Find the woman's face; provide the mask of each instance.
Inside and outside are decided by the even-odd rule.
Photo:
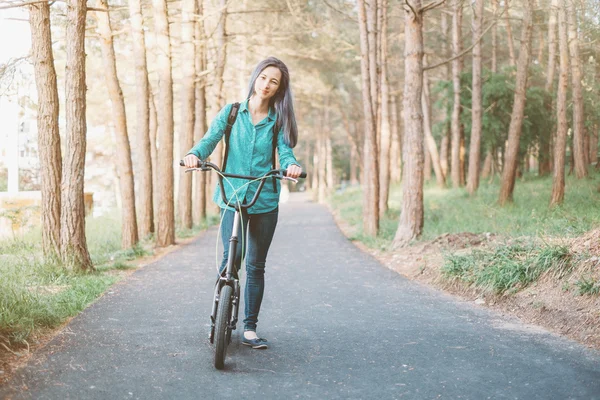
[[[264,100],[269,100],[276,94],[279,87],[281,83],[281,71],[277,67],[269,66],[261,71],[255,82],[254,89],[255,95]]]

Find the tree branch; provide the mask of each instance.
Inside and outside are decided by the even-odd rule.
[[[32,1],[27,1],[19,3],[14,3],[6,5],[0,6],[0,10],[5,9],[16,8],[31,5],[42,3],[50,3],[50,4],[54,3],[54,1],[44,0],[30,0]]]
[[[425,71],[436,68],[443,65],[453,61],[461,57],[473,49],[476,44],[481,41],[483,37],[498,21],[492,22],[472,44],[472,45],[467,48],[457,55],[451,58],[430,66],[423,67],[424,72]]]
[[[422,7],[420,11],[423,13],[424,13],[432,9],[434,9],[444,4],[446,0],[440,0],[438,1],[433,1],[426,5]]]
[[[405,0],[406,5],[409,7],[416,19],[418,16],[414,9],[411,5],[408,0]]]
[[[336,12],[340,14],[346,18],[356,23],[358,23],[358,20],[348,15],[343,11],[335,7],[328,2],[330,1],[324,0],[323,1],[325,4],[327,6]]]
[[[232,11],[228,12],[229,15],[238,14],[262,13],[286,13],[290,11],[287,9],[257,9],[255,10],[244,10]]]

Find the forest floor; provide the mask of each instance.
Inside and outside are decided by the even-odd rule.
[[[570,273],[562,277],[549,273],[544,275],[536,282],[514,293],[499,295],[467,284],[460,281],[447,279],[442,272],[445,254],[467,254],[475,250],[491,249],[498,245],[505,244],[507,239],[493,234],[475,234],[469,233],[447,234],[438,237],[431,241],[419,242],[404,248],[383,251],[370,248],[358,241],[353,241],[357,246],[377,259],[388,268],[410,279],[435,287],[481,306],[488,307],[504,314],[515,316],[527,323],[538,325],[550,331],[570,338],[591,348],[600,349],[600,295],[579,295],[575,282],[583,276],[590,276],[598,280],[600,276],[600,229],[595,229],[580,237],[572,239],[560,238],[560,243],[567,246],[575,264]],[[336,223],[348,238],[353,236],[352,227],[336,216]]]

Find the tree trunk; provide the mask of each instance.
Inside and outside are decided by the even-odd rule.
[[[405,10],[405,73],[404,96],[404,139],[403,144],[404,152],[403,191],[401,211],[399,225],[393,243],[393,247],[405,246],[421,234],[424,220],[423,191],[423,164],[424,160],[423,125],[423,119],[421,102],[423,78],[423,15],[421,9],[421,0],[412,0],[410,10]]]
[[[318,170],[318,203],[322,204],[326,203],[327,190],[326,169],[327,164],[326,153],[327,155],[326,146],[326,137],[325,137],[328,133],[321,131],[319,134],[317,151],[318,150],[319,154],[318,161],[319,159]]]
[[[485,158],[482,169],[481,178],[485,179],[491,176],[493,163],[493,156],[491,151],[488,151]]]
[[[361,178],[363,189],[363,229],[365,234],[371,236],[376,236],[379,229],[379,187],[378,156],[376,120],[376,110],[373,105],[373,99],[376,92],[376,80],[374,85],[372,77],[377,71],[372,71],[371,56],[374,52],[371,48],[371,42],[367,27],[367,20],[364,0],[359,0],[358,3],[360,36],[361,48],[361,68],[363,101],[365,128],[363,152],[363,169]]]
[[[462,57],[457,57],[452,63],[453,97],[453,108],[451,120],[451,175],[453,187],[457,188],[461,186],[461,159],[460,155],[462,134],[462,129],[460,119],[461,111],[460,96],[461,92],[460,75],[462,71],[463,65]],[[463,10],[462,12],[462,0],[455,0],[452,27],[452,40],[454,57],[462,52],[462,35],[461,31]]]
[[[45,257],[49,260],[60,260],[60,255],[61,185],[62,161],[58,120],[59,116],[59,101],[57,85],[57,79],[52,48],[51,27],[49,4],[44,2],[29,6],[31,33],[32,56],[38,99],[37,119],[38,135],[38,148],[40,165],[41,187],[42,248]]]
[[[157,47],[156,66],[159,85],[159,104],[157,109],[158,123],[158,149],[157,153],[159,190],[158,195],[158,213],[156,243],[157,247],[165,247],[175,243],[174,206],[173,133],[174,129],[173,114],[173,95],[171,61],[170,31],[168,18],[167,0],[153,0],[154,15]]]
[[[508,47],[509,51],[509,57],[510,65],[514,67],[516,64],[516,58],[515,54],[513,37],[512,33],[512,29],[510,21],[510,17],[509,0],[505,0],[505,20],[506,24],[507,42]]]
[[[194,141],[197,142],[203,137],[208,128],[206,111],[207,107],[206,102],[206,79],[203,75],[197,79],[195,86],[195,110],[194,133]],[[195,35],[196,39],[195,58],[195,66],[197,75],[201,73],[206,69],[206,38],[204,34],[203,11],[203,0],[196,0],[198,18],[195,23]],[[205,222],[207,215],[207,175],[204,173],[194,173],[195,185],[195,194],[196,198],[194,202],[193,201],[195,214],[194,218],[197,223]]]
[[[538,45],[537,62],[541,65],[543,60],[544,42],[544,33],[542,28],[541,25],[538,31],[539,37]],[[542,9],[542,2],[541,0],[537,0],[536,8],[538,9]]]
[[[153,92],[149,84],[149,95],[148,100],[149,108],[149,128],[150,150],[152,169],[152,183],[153,191],[152,195],[154,207],[153,208],[153,220],[158,222],[158,190],[159,186],[158,161],[157,136],[158,126],[158,119]]]
[[[227,7],[228,0],[219,0],[219,6],[221,10],[216,31],[216,42],[218,50],[217,56],[217,60],[215,68],[215,90],[216,102],[218,109],[222,108],[224,105],[224,92],[223,88],[224,82],[224,72],[226,60],[226,50],[227,44],[226,37]]]
[[[137,205],[139,234],[143,238],[154,232],[154,213],[153,190],[153,165],[151,157],[151,147],[149,127],[150,119],[149,103],[150,97],[144,28],[142,11],[141,0],[130,0],[129,5],[133,51],[135,67],[136,97],[136,113],[137,163],[138,201]]]
[[[66,116],[66,140],[65,147],[67,151],[64,159],[62,181],[61,216],[61,254],[63,263],[66,267],[84,271],[94,269],[88,250],[85,231],[84,177],[85,167],[86,139],[86,90],[85,57],[86,0],[67,0],[66,58],[65,92]]]
[[[590,131],[589,148],[589,163],[592,164],[596,164],[597,167],[598,165],[598,151],[599,137],[597,127],[594,126],[592,130]]]
[[[556,103],[557,117],[557,132],[554,144],[553,183],[550,203],[550,207],[562,204],[564,199],[565,175],[565,158],[568,127],[567,122],[567,99],[569,68],[569,54],[568,43],[567,20],[564,0],[558,10],[558,27],[559,49],[560,60],[558,90]]]
[[[351,143],[350,152],[350,175],[349,177],[350,185],[357,185],[358,183],[358,179],[357,170],[359,161],[357,152],[356,147],[356,145],[352,144]]]
[[[556,39],[557,33],[557,15],[559,4],[559,0],[552,0],[551,7],[549,12],[548,33],[548,61],[546,73],[546,79],[545,90],[549,93],[553,92],[554,79],[556,67],[556,53],[557,43]],[[540,138],[540,142],[538,155],[539,165],[539,175],[542,176],[549,174],[551,171],[551,152],[552,132],[549,132]],[[551,102],[546,106],[551,110],[552,108],[552,104]]]
[[[400,120],[398,114],[398,107],[397,96],[391,96],[390,111],[391,132],[392,138],[390,153],[390,180],[394,183],[399,183],[401,180],[401,165],[402,159],[401,155],[400,134]]]
[[[450,124],[446,123],[443,128],[442,138],[440,144],[440,162],[445,181],[450,171],[450,147],[451,141],[450,137],[451,133]],[[448,17],[446,13],[442,12],[441,15],[441,23],[442,37],[443,39],[441,44],[443,57],[448,60],[451,56],[451,52],[448,44],[451,40],[449,33],[450,28],[448,22]],[[442,80],[449,81],[451,78],[451,64],[447,63],[444,67],[442,75]],[[451,116],[448,115],[448,108],[444,106],[445,120],[451,121]]]
[[[470,195],[474,195],[478,188],[479,184],[481,141],[483,117],[482,102],[482,43],[479,39],[482,33],[482,27],[484,7],[483,0],[476,0],[473,6],[473,16],[472,25],[474,46],[472,56],[472,124],[469,155],[469,160],[467,190]]]
[[[223,89],[224,83],[224,72],[226,60],[227,49],[226,30],[227,17],[228,13],[227,10],[228,0],[219,0],[221,12],[219,16],[219,21],[215,33],[215,37],[216,45],[218,50],[215,68],[215,74],[213,83],[214,89],[213,116],[224,106],[225,97]],[[210,161],[220,166],[222,165],[224,148],[223,141],[220,141],[210,157]],[[214,193],[217,183],[216,175],[208,175],[211,179],[209,192]],[[213,212],[217,212],[220,210],[215,204],[212,208]]]
[[[113,43],[107,0],[97,0],[96,7],[107,11],[95,13],[99,32],[104,65],[104,70],[107,87],[112,106],[113,118],[116,140],[116,162],[118,174],[122,208],[121,220],[122,248],[127,249],[134,247],[139,242],[135,202],[135,196],[133,172],[131,157],[131,152],[127,128],[126,113],[123,95],[117,73],[116,58]]]
[[[424,182],[428,182],[431,180],[432,174],[432,168],[431,155],[428,150],[426,141],[424,139],[424,167],[423,165]]]
[[[492,35],[491,42],[492,47],[491,64],[491,69],[492,73],[497,73],[497,24],[492,25],[491,37]],[[496,19],[498,14],[498,0],[492,0],[492,6],[494,19]]]
[[[509,127],[508,138],[499,199],[499,203],[503,205],[508,202],[512,202],[512,198],[518,161],[519,142],[522,129],[526,98],[527,77],[527,72],[530,60],[531,44],[533,25],[532,18],[533,0],[525,0],[523,22],[521,37],[521,46],[518,63],[513,108]]]
[[[437,149],[437,145],[433,136],[431,120],[431,107],[428,72],[427,74],[426,70],[423,74],[422,99],[423,121],[423,125],[425,136],[426,150],[427,150],[425,154],[429,154],[430,161],[435,173],[437,185],[441,188],[445,187],[445,177],[442,170],[440,162],[439,154]],[[426,177],[425,179],[430,179]]]
[[[326,159],[327,161],[326,166],[327,176],[326,174],[327,188],[332,193],[335,188],[335,182],[333,166],[333,156],[332,141],[330,133],[326,136],[326,144],[325,142],[326,152]]]
[[[380,188],[379,199],[379,214],[380,218],[387,212],[388,206],[390,179],[390,157],[391,135],[389,100],[389,91],[387,65],[388,51],[388,39],[387,34],[388,18],[387,14],[388,0],[382,0],[380,10],[382,23],[380,35],[381,72],[380,80],[381,94],[381,102],[380,106],[381,114],[380,141],[380,173],[379,184]]]
[[[319,175],[320,163],[319,156],[320,152],[319,133],[318,133],[314,143],[312,162],[313,163],[312,168],[313,173],[312,174],[312,182],[311,187],[312,193],[311,197],[313,202],[319,202]]]
[[[370,88],[372,108],[375,122],[376,137],[379,138],[379,129],[380,127],[378,118],[379,112],[380,89],[379,68],[378,69],[380,34],[379,35],[378,14],[379,9],[378,4],[381,0],[369,0],[365,2],[367,26],[368,47]]]
[[[580,57],[577,20],[577,12],[575,4],[575,0],[567,0],[568,31],[571,66],[572,87],[573,95],[573,152],[575,173],[576,177],[580,179],[587,176],[587,158],[584,149],[585,122],[584,107],[582,81],[582,69],[580,63]]]
[[[181,69],[182,73],[181,102],[181,127],[179,144],[180,146],[180,159],[184,157],[194,144],[195,98],[195,67],[194,16],[196,9],[196,0],[182,0],[182,9],[181,40],[182,60]],[[184,168],[179,168],[179,215],[181,226],[188,229],[192,228],[193,224],[192,207],[192,174],[186,173]]]

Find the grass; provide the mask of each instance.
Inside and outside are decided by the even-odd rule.
[[[600,281],[599,281],[592,277],[582,277],[575,282],[575,287],[576,286],[580,295],[600,295]]]
[[[480,287],[498,294],[509,293],[521,289],[538,280],[542,274],[552,270],[560,276],[571,268],[571,256],[567,246],[547,245],[541,248],[532,241],[528,243],[511,244],[499,246],[492,250],[475,251],[466,255],[450,255],[446,257],[446,261],[442,268],[443,275],[451,279],[458,279],[468,284]]]
[[[560,207],[548,208],[552,185],[551,177],[538,178],[529,174],[517,180],[514,192],[514,202],[503,207],[497,203],[500,188],[499,179],[482,182],[475,196],[469,196],[465,189],[439,189],[434,182],[426,184],[424,191],[424,225],[421,240],[431,240],[441,235],[468,232],[478,234],[490,232],[505,238],[506,243],[490,251],[473,253],[469,255],[447,255],[444,270],[445,276],[500,293],[510,293],[528,285],[547,271],[554,271],[561,276],[568,272],[574,262],[565,246],[545,244],[541,246],[533,244],[544,238],[570,238],[578,236],[600,225],[600,172],[591,169],[589,178],[578,180],[571,176],[566,176],[565,201]],[[400,186],[393,186],[390,190],[389,210],[380,221],[380,231],[377,237],[369,237],[362,232],[362,192],[356,187],[338,192],[331,197],[332,206],[339,214],[340,218],[355,228],[353,238],[374,249],[389,250],[398,225],[402,194]],[[579,286],[581,292],[592,294],[600,292],[600,282],[582,282]]]
[[[476,196],[470,197],[464,188],[456,189],[441,189],[429,182],[424,189],[424,225],[421,240],[430,240],[443,234],[465,232],[478,233],[491,232],[512,237],[529,236],[575,237],[600,224],[600,213],[598,209],[600,202],[600,173],[592,170],[590,178],[581,180],[568,176],[566,180],[565,202],[562,206],[549,209],[548,204],[551,192],[552,182],[550,177],[539,178],[532,176],[518,179],[514,193],[514,202],[503,207],[498,205],[499,183],[497,178],[492,182],[482,182]],[[387,247],[392,241],[397,228],[402,197],[401,186],[391,186],[389,201],[389,210],[384,217],[380,219],[380,232],[377,238],[367,238],[362,233],[362,194],[359,188],[351,188],[333,195],[331,199],[332,205],[339,212],[342,219],[357,228],[354,239],[363,241],[370,247]]]
[[[22,236],[0,241],[0,343],[12,348],[27,346],[33,335],[58,326],[79,313],[105,292],[108,287],[120,279],[120,275],[113,272],[136,268],[128,263],[143,256],[152,254],[152,238],[145,239],[132,249],[122,250],[120,240],[120,223],[117,215],[111,215],[98,218],[87,218],[86,223],[86,234],[89,252],[96,268],[95,272],[83,273],[70,271],[57,264],[43,262],[41,245],[41,231],[34,230]],[[184,231],[176,231],[178,237],[191,237],[207,227],[207,223]],[[217,217],[210,217],[208,223],[213,223]]]

